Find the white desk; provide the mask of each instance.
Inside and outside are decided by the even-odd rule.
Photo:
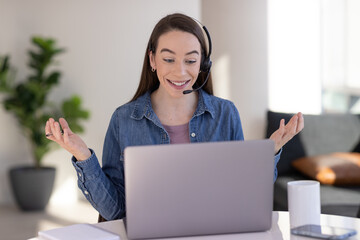
[[[187,237],[173,238],[176,240],[209,240],[251,240],[293,240],[310,239],[314,238],[309,238],[292,235],[290,234],[289,217],[288,212],[273,212],[272,227],[269,231],[265,232],[251,233],[235,234],[217,235],[205,236]],[[360,239],[360,219],[358,218],[345,217],[332,215],[321,214],[321,224],[326,225],[340,227],[352,228],[357,230],[358,234],[348,239]],[[121,240],[127,240],[124,224],[122,220],[114,220],[116,221],[111,221],[100,223],[94,225],[117,234],[121,237]],[[172,238],[163,238],[160,240],[170,239]],[[38,238],[32,238],[31,240],[35,240]]]

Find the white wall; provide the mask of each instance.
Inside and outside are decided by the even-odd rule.
[[[245,139],[258,139],[263,138],[265,129],[265,114],[268,107],[267,44],[267,0],[207,0],[202,2],[202,20],[210,32],[213,42],[213,50],[212,59],[214,64],[212,72],[214,77],[215,95],[232,100],[235,104],[239,111],[243,126]]]
[[[175,12],[182,12],[199,19],[201,18],[201,7],[200,0],[183,0],[179,1],[157,0],[150,1],[144,0],[133,1],[117,0],[98,1],[94,0],[64,0],[60,1],[50,0],[0,0],[0,54],[10,54],[12,63],[17,69],[17,79],[23,79],[28,73],[26,65],[27,59],[26,51],[30,46],[30,37],[35,34],[56,38],[60,47],[66,47],[67,52],[59,58],[59,67],[63,74],[60,85],[51,96],[56,102],[77,93],[83,97],[84,106],[91,110],[91,119],[85,123],[87,132],[82,136],[89,146],[93,148],[101,160],[103,141],[110,117],[116,107],[130,100],[136,89],[138,84],[145,48],[150,34],[155,24],[159,19],[167,14]],[[25,163],[31,163],[29,147],[12,117],[0,107],[0,204],[12,203],[13,199],[10,192],[7,172],[10,167]],[[70,163],[70,154],[61,149],[46,155],[45,164],[57,166],[56,190],[51,201],[55,202],[74,201],[78,192],[75,173]]]

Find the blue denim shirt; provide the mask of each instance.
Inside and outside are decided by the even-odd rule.
[[[170,139],[168,134],[153,110],[151,103],[150,91],[136,100],[119,107],[113,114],[106,134],[103,151],[102,168],[100,166],[97,158],[93,150],[91,157],[84,161],[77,161],[73,156],[72,161],[78,175],[78,185],[87,199],[100,214],[107,220],[123,218],[126,210],[125,205],[125,194],[123,160],[124,162],[124,150],[127,146],[142,145],[169,144]],[[208,94],[204,91],[200,89],[197,108],[189,123],[190,143],[199,142],[223,141],[238,140],[244,140],[243,132],[238,111],[232,102]],[[276,166],[281,154],[275,155],[274,176],[274,182],[277,176],[277,171]]]

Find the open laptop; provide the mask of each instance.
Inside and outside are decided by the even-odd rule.
[[[273,192],[274,156],[274,143],[270,140],[253,140],[249,141],[216,142],[185,144],[159,145],[129,147],[125,149],[125,175],[126,197],[126,231],[129,239],[157,238],[234,233],[246,232],[265,231],[271,228]]]

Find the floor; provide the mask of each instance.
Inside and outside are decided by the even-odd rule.
[[[37,236],[38,231],[49,230],[49,229],[61,227],[79,223],[97,223],[98,214],[88,202],[79,200],[79,201],[73,204],[55,205],[48,205],[45,211],[39,212],[22,212],[14,206],[0,206],[0,226],[1,240],[25,240]]]

